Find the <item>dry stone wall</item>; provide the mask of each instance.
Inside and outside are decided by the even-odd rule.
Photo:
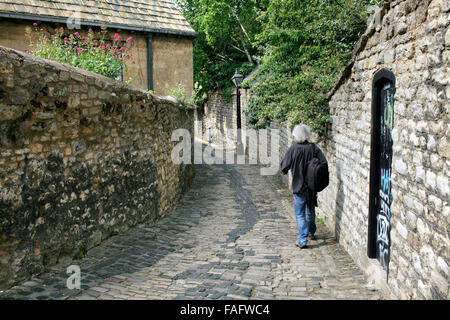
[[[214,144],[235,144],[235,140],[232,139],[233,135],[230,129],[236,129],[237,125],[235,97],[235,93],[227,99],[222,91],[215,92],[211,92],[208,100],[203,107],[202,113],[197,114],[196,120],[201,122],[201,128],[199,127],[197,133],[198,137],[205,141],[210,141]]]
[[[355,49],[353,58],[330,97],[330,108],[333,121],[330,140],[326,147],[326,154],[330,162],[330,186],[319,195],[320,206],[319,212],[331,230],[335,230],[337,238],[358,264],[370,275],[372,280],[393,297],[403,299],[448,299],[449,223],[449,167],[450,145],[449,119],[450,79],[449,59],[450,55],[449,2],[444,0],[422,1],[386,1]],[[394,98],[393,150],[391,184],[392,190],[389,273],[383,270],[378,261],[367,257],[370,170],[371,162],[372,102],[372,81],[375,75],[382,67],[392,71],[396,78],[396,92]]]
[[[175,165],[171,160],[171,152],[177,141],[170,141],[173,130],[181,128],[189,130],[193,137],[193,112],[175,101],[154,96],[138,89],[89,72],[56,63],[0,46],[0,289],[8,287],[32,274],[40,273],[48,266],[79,256],[111,235],[123,232],[135,225],[154,220],[169,213],[176,203],[181,193],[189,186],[194,174],[193,165]]]

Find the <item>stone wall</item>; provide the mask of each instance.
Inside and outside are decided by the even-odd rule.
[[[192,39],[178,36],[160,35],[154,34],[152,39],[153,61],[153,77],[155,93],[161,95],[168,95],[169,90],[176,88],[181,84],[185,89],[185,94],[188,99],[192,96],[193,88],[193,48]]]
[[[372,22],[355,47],[351,61],[347,65],[334,89],[328,94],[332,123],[329,140],[320,146],[328,159],[330,167],[330,186],[319,194],[317,213],[355,261],[367,274],[371,282],[389,296],[399,299],[448,299],[449,223],[449,138],[450,72],[449,68],[450,46],[450,8],[448,1],[440,0],[427,1],[399,0],[384,1],[382,8],[374,15]],[[396,78],[396,92],[394,98],[393,155],[391,180],[393,201],[391,206],[390,255],[388,273],[377,259],[368,258],[369,192],[371,168],[372,100],[372,82],[376,73],[383,68],[392,71]],[[213,96],[206,106],[203,131],[209,126],[219,130],[230,124],[235,127],[235,103],[223,103],[222,99]],[[273,122],[268,129],[280,129],[280,140],[279,153],[281,158],[292,143],[291,128]],[[245,110],[248,103],[248,90],[242,89],[241,109]],[[290,188],[290,178],[283,177],[286,186]],[[244,131],[247,124],[242,121]]]
[[[197,133],[199,137],[206,141],[210,139],[213,144],[229,143],[234,145],[236,140],[232,139],[233,135],[230,131],[230,129],[236,129],[237,117],[235,99],[235,93],[230,97],[225,97],[223,91],[211,92],[208,100],[203,107],[202,114],[197,119],[198,121],[202,121],[201,131]]]
[[[211,143],[214,145],[236,146],[236,141],[237,115],[236,90],[233,90],[229,99],[226,99],[222,91],[210,93],[210,97],[203,107],[203,115],[196,115],[196,120],[202,121],[202,126],[196,133],[196,137],[203,137],[203,141],[208,141],[209,135],[209,129],[211,129]],[[280,123],[273,121],[266,129],[268,148],[266,153],[270,156],[274,150],[270,149],[273,148],[271,139],[273,131],[278,129],[279,139],[279,143],[277,152],[279,156],[278,163],[281,163],[282,158],[285,154],[293,142],[291,133],[292,129],[289,125]],[[245,137],[248,130],[253,128],[247,122],[245,112],[247,110],[250,96],[250,89],[240,89],[242,137]],[[278,175],[279,179],[291,190],[291,175],[284,176]],[[242,139],[247,156],[250,150],[248,144],[250,139]],[[257,158],[259,159],[259,149]]]
[[[29,49],[29,42],[26,36],[26,28],[28,26],[30,31],[31,29],[32,22],[19,22],[16,20],[2,18],[0,21],[0,45],[22,51],[26,52],[25,51]]]
[[[330,139],[325,150],[330,163],[330,186],[320,194],[319,214],[353,258],[369,275],[376,284],[394,298],[407,299],[448,299],[449,223],[449,138],[450,58],[449,2],[444,0],[422,1],[386,1],[354,50],[354,55],[330,97],[330,107],[333,120]],[[393,155],[391,180],[393,201],[391,205],[390,260],[388,275],[376,259],[369,259],[367,253],[369,206],[369,189],[371,169],[372,95],[372,81],[377,71],[382,68],[390,69],[396,77],[396,91],[394,100]]]
[[[0,289],[6,288],[30,275],[44,271],[45,267],[77,257],[113,234],[118,234],[140,223],[149,222],[169,213],[177,202],[180,195],[189,185],[193,177],[193,165],[174,165],[171,160],[172,148],[179,142],[171,142],[172,131],[182,127],[193,133],[193,112],[180,104],[148,94],[138,89],[89,72],[56,63],[0,46]]]

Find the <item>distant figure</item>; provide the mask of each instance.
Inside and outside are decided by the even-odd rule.
[[[316,231],[315,216],[315,208],[317,205],[317,193],[313,192],[307,187],[305,179],[307,166],[308,162],[313,158],[317,158],[321,161],[327,161],[320,148],[311,142],[311,136],[309,127],[303,124],[295,126],[292,132],[294,142],[285,155],[281,163],[281,174],[286,175],[291,169],[292,177],[292,188],[294,200],[294,210],[299,234],[297,239],[296,246],[302,249],[307,247],[307,240],[314,240]]]

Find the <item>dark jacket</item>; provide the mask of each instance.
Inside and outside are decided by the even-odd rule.
[[[317,206],[317,193],[313,193],[307,188],[304,177],[306,174],[307,163],[314,157],[315,157],[322,161],[326,161],[326,159],[319,147],[312,143],[306,142],[304,143],[295,143],[289,148],[284,157],[280,166],[281,171],[286,174],[290,169],[292,174],[292,191],[296,194],[301,194],[308,190],[309,193],[308,204]]]

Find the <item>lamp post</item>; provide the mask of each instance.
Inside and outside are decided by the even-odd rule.
[[[241,134],[241,115],[240,94],[240,87],[243,81],[244,77],[242,74],[238,73],[237,68],[231,80],[234,84],[236,88],[236,92],[237,114],[237,147],[238,155],[244,154],[243,153],[243,148]]]

